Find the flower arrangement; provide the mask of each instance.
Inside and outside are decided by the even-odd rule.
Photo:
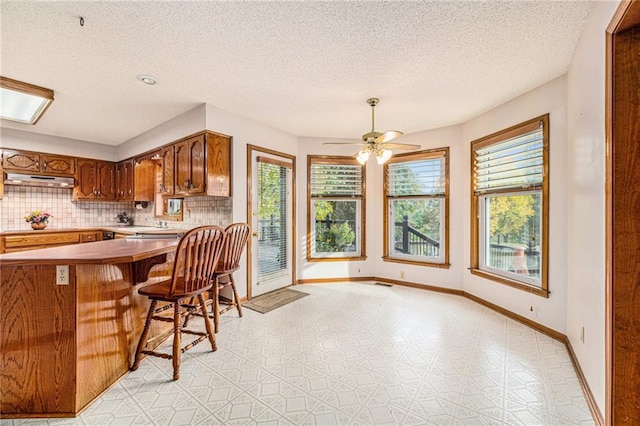
[[[36,223],[47,223],[50,217],[54,217],[52,215],[47,212],[43,211],[34,211],[24,217],[25,221],[33,224]]]

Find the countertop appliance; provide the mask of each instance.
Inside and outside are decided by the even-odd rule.
[[[111,231],[103,231],[102,236],[102,240],[111,240],[115,238],[115,232]]]

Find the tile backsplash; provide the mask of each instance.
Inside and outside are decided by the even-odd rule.
[[[134,218],[134,226],[155,226],[153,203],[148,203],[148,207],[141,209],[136,209],[133,202],[72,201],[72,189],[58,188],[28,187],[6,185],[4,189],[4,197],[0,202],[0,230],[7,231],[27,230],[31,229],[30,224],[24,221],[24,216],[35,210],[48,211],[53,217],[49,220],[48,229],[59,229],[78,228],[117,225],[117,214],[124,211]],[[184,229],[207,224],[214,224],[223,226],[232,223],[232,198],[217,198],[203,196],[184,198],[184,220],[180,222],[169,222],[169,227]]]

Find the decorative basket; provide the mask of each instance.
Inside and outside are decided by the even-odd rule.
[[[47,223],[45,222],[39,222],[35,223],[35,222],[30,224],[33,230],[43,230],[47,227]]]

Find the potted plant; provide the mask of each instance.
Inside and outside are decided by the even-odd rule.
[[[54,217],[47,212],[43,211],[33,211],[25,217],[25,221],[31,224],[32,229],[37,230],[42,230],[46,228],[49,218]]]

